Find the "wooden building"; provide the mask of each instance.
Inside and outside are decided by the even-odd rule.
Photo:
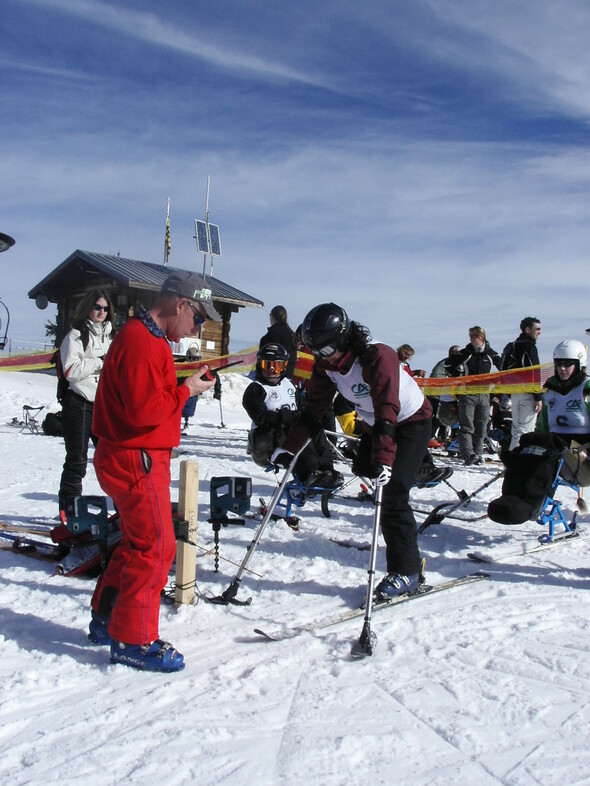
[[[42,309],[48,301],[57,304],[57,344],[70,329],[76,308],[82,296],[91,289],[102,287],[111,292],[114,306],[116,327],[120,328],[129,316],[133,315],[139,304],[151,307],[167,276],[179,268],[81,250],[77,250],[29,291],[28,295]],[[200,356],[205,359],[229,353],[231,315],[246,307],[263,307],[263,302],[214,277],[196,273],[202,281],[202,286],[211,290],[213,304],[222,317],[221,323],[207,321],[202,327]]]

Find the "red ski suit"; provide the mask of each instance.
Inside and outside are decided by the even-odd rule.
[[[116,336],[105,359],[94,405],[93,430],[99,439],[94,458],[96,474],[102,488],[112,499],[119,513],[122,538],[97,584],[92,600],[92,608],[98,613],[110,618],[109,633],[114,640],[142,645],[159,638],[160,593],[166,584],[176,547],[172,520],[170,494],[170,450],[180,442],[181,411],[190,393],[188,386],[178,386],[170,347],[163,333],[147,315],[147,319],[131,318]]]

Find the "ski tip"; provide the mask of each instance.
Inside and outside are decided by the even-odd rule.
[[[482,553],[474,552],[469,552],[467,555],[468,558],[473,561],[479,563],[489,563],[494,560]]]
[[[267,639],[268,640],[272,641],[276,640],[274,636],[272,634],[262,630],[258,628],[254,628],[254,633],[255,633]]]
[[[265,631],[259,628],[255,628],[253,632],[269,641],[281,641],[287,639],[293,638],[305,631],[298,628],[286,628],[282,630],[272,631],[271,632]]]

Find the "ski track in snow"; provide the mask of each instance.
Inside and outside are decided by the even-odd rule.
[[[301,519],[299,533],[279,522],[269,524],[241,582],[238,598],[253,597],[252,605],[221,607],[203,602],[178,609],[163,603],[161,633],[184,653],[188,667],[179,675],[148,674],[109,664],[108,648],[89,646],[86,636],[94,579],[57,577],[53,564],[0,550],[0,778],[13,786],[29,784],[139,784],[164,777],[167,784],[283,786],[302,783],[325,786],[384,784],[446,786],[454,783],[513,786],[588,784],[590,777],[590,605],[589,540],[581,539],[535,555],[515,556],[483,567],[492,579],[379,612],[371,622],[378,639],[373,657],[353,660],[349,649],[361,633],[362,618],[282,642],[263,641],[252,629],[299,624],[358,605],[364,599],[368,553],[331,543],[330,536],[362,545],[370,538],[372,507],[349,497],[330,501],[331,519],[324,518],[317,499],[294,511]],[[218,402],[204,395],[173,463],[172,498],[177,499],[179,462],[187,457],[199,460],[199,546],[208,551],[197,560],[197,587],[206,595],[218,595],[230,584],[259,523],[254,519],[220,529],[219,572],[214,572],[212,528],[207,524],[211,476],[247,476],[253,478],[252,511],[277,488],[275,476],[254,465],[245,452],[248,421],[239,403],[248,380],[235,373],[223,378],[223,429]],[[63,453],[62,440],[23,433],[9,423],[22,417],[23,402],[55,410],[55,378],[48,374],[4,373],[0,375],[0,520],[25,522],[55,516]],[[478,570],[467,552],[515,549],[532,543],[543,530],[534,522],[509,529],[485,520],[472,523],[448,520],[419,536],[431,583]],[[498,471],[497,465],[465,469],[456,465],[452,486],[472,492]],[[456,499],[452,490],[444,485],[411,494],[423,508]],[[485,513],[487,502],[500,493],[501,480],[463,510],[469,516]],[[84,493],[101,494],[91,465]],[[576,498],[566,490],[567,508],[572,512]],[[384,552],[379,549],[378,574],[384,571]],[[355,481],[345,493],[353,498],[359,488]]]

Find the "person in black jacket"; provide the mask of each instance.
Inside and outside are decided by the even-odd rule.
[[[281,305],[277,305],[270,311],[270,325],[265,335],[259,341],[259,350],[266,344],[278,344],[284,347],[287,351],[289,355],[289,359],[285,376],[293,382],[295,368],[297,357],[297,344],[295,334],[287,322],[287,310]]]
[[[541,393],[516,393],[511,395],[512,413],[512,424],[511,439],[509,449],[513,450],[518,447],[521,435],[534,431],[537,417],[541,410],[543,397]],[[514,368],[523,368],[540,364],[536,343],[541,331],[540,321],[535,317],[524,317],[520,324],[521,333],[514,342]]]
[[[259,466],[268,467],[273,452],[286,438],[298,415],[295,386],[285,376],[288,360],[288,353],[280,344],[267,344],[257,353],[256,376],[243,393],[242,405],[252,420],[248,441],[248,452]],[[301,454],[294,468],[294,473],[302,484],[308,487],[336,488],[344,482],[343,475],[334,469],[332,452],[323,430],[319,430]]]
[[[484,441],[490,414],[490,397],[488,393],[469,394],[457,395],[459,415],[459,441],[460,455],[466,465],[483,464]],[[452,370],[452,376],[488,374],[494,365],[499,370],[500,357],[496,351],[491,348],[486,338],[485,330],[479,324],[469,328],[470,343],[459,352],[449,357],[449,365]]]

